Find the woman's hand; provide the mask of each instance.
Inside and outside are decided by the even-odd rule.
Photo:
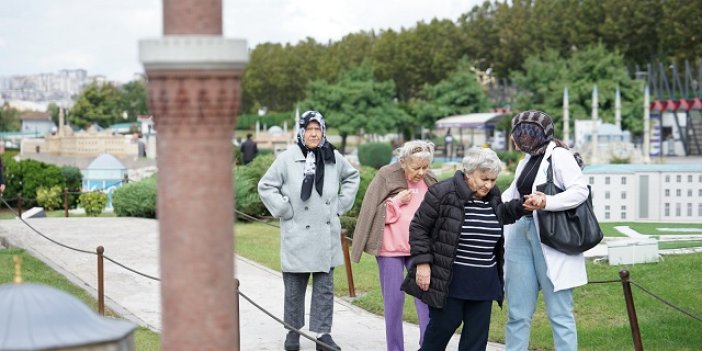
[[[418,286],[421,290],[426,291],[429,289],[430,282],[431,270],[429,263],[422,263],[417,265],[416,274],[416,282]]]
[[[541,209],[545,208],[546,204],[546,194],[537,191],[529,195],[525,195],[524,204],[524,208],[528,211],[532,211]]]
[[[404,205],[410,202],[412,195],[411,191],[408,189],[400,191],[397,195],[394,196],[394,200],[402,205]]]

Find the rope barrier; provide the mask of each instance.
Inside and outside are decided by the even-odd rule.
[[[621,283],[621,280],[603,280],[601,281],[589,281],[588,284],[598,284],[615,283]]]
[[[281,324],[286,328],[314,342],[318,345],[320,345],[330,350],[334,350],[335,348],[310,336],[307,334],[293,327],[289,324],[272,314],[264,308],[256,303],[246,295],[239,290],[238,294],[254,306],[276,321]]]
[[[280,226],[275,224],[270,223],[266,221],[262,220],[258,218],[247,214],[238,210],[234,210],[236,214],[248,219],[252,221],[258,222],[263,224],[277,228],[280,228]]]
[[[280,319],[264,308],[255,302],[241,291],[237,291],[237,294],[242,297],[265,314],[284,326],[286,328],[314,342],[318,345],[331,350],[336,349],[331,346],[293,327],[289,324]],[[69,246],[47,236],[32,226],[19,216],[17,212],[8,204],[1,195],[0,199],[11,212],[24,224],[37,234],[51,242],[62,247],[78,252],[93,255],[98,255],[94,252],[80,249]],[[160,282],[160,278],[141,272],[103,254],[104,258],[118,266],[124,269],[146,278],[149,279]],[[259,218],[251,217],[259,221]]]
[[[675,305],[659,296],[645,288],[641,285],[633,281],[628,281],[646,293],[650,295],[658,300],[662,303],[698,321],[702,322],[702,318],[694,315],[691,313]]]
[[[265,314],[284,326],[285,328],[294,332],[320,345],[329,349],[334,349],[330,346],[320,341],[293,327],[284,321],[274,315],[254,301],[241,291],[237,291],[238,295],[242,297]],[[62,243],[45,235],[35,228],[22,218],[18,214],[0,194],[0,201],[24,224],[34,232],[49,241],[64,248],[78,252],[93,255],[97,253],[90,251],[76,248]],[[666,305],[689,317],[702,322],[702,317],[698,317],[682,308],[677,306],[645,288],[641,285],[633,281],[629,282]],[[160,278],[141,272],[103,254],[104,258],[122,268],[148,279],[161,282]],[[260,219],[237,210],[235,210],[236,214],[260,223],[279,228],[279,226],[269,223]],[[589,284],[621,283],[621,280],[602,280],[600,281],[590,281]],[[345,237],[349,240],[352,238]]]
[[[18,219],[33,231],[37,234],[41,236],[51,242],[62,247],[78,252],[92,254],[90,255],[95,255],[94,252],[76,248],[70,246],[62,243],[51,238],[45,235],[36,229],[19,216],[17,212],[7,203],[3,197],[0,197],[0,199],[8,208],[15,216]]]

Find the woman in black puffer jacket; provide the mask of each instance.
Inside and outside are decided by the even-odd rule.
[[[444,350],[457,327],[464,323],[459,350],[485,350],[488,334],[492,300],[502,305],[504,248],[503,225],[513,223],[527,213],[518,199],[502,204],[499,191],[494,184],[502,167],[495,151],[476,147],[469,149],[463,161],[464,171],[457,171],[454,177],[431,186],[410,225],[410,243],[413,266],[402,287],[405,292],[420,299],[430,306],[430,321],[425,334],[422,350]]]

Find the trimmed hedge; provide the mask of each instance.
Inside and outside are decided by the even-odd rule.
[[[360,163],[365,166],[369,166],[378,169],[387,164],[392,160],[392,156],[393,150],[391,145],[387,143],[369,143],[365,144],[358,145],[358,158]]]
[[[122,217],[133,217],[156,218],[157,214],[157,190],[156,175],[150,177],[137,182],[131,182],[117,189],[113,192],[112,203],[113,208],[116,215]]]
[[[247,165],[242,165],[235,167],[233,176],[234,180],[235,208],[239,211],[252,216],[270,216],[270,214],[261,201],[257,189],[258,183],[275,159],[275,155],[270,153],[263,155],[260,154]]]

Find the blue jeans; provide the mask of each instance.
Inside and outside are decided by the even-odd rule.
[[[523,217],[514,224],[506,240],[505,265],[505,286],[508,311],[508,320],[506,326],[506,351],[524,351],[528,349],[530,333],[531,320],[536,307],[538,292],[542,291],[553,336],[556,351],[578,350],[576,325],[573,313],[572,289],[562,290],[554,293],[554,287],[547,275],[547,269],[539,237],[535,227],[535,220],[531,217]]]

